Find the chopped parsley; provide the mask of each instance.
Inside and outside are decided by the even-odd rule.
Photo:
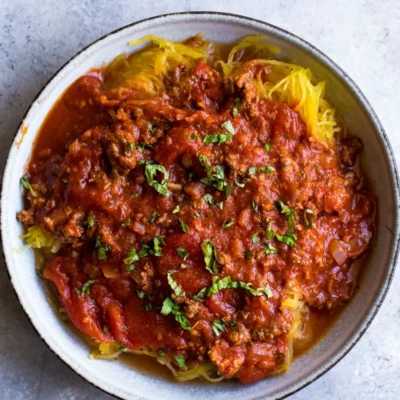
[[[20,177],[20,182],[22,186],[26,189],[30,191],[31,194],[34,198],[36,195],[36,194],[28,180],[28,178],[26,175],[21,178]]]
[[[145,169],[145,174],[148,184],[156,190],[157,192],[166,197],[170,196],[170,192],[167,187],[169,175],[167,171],[164,166],[157,164],[151,164],[147,163]],[[157,171],[163,174],[163,178],[161,183],[154,179]]]
[[[187,330],[191,330],[191,327],[189,322],[185,315],[181,312],[179,307],[174,301],[171,297],[168,297],[164,300],[161,312],[162,315],[167,315],[172,314],[177,322],[180,324],[183,329]]]
[[[225,330],[225,326],[224,322],[220,319],[217,319],[213,321],[212,326],[213,335],[217,337],[220,336],[223,331]]]
[[[167,277],[168,283],[173,291],[174,291],[175,295],[179,297],[184,297],[185,295],[185,293],[179,285],[172,277],[171,275],[177,272],[176,270],[170,270],[169,272],[168,270]]]
[[[206,240],[202,242],[201,248],[204,254],[204,260],[206,267],[207,270],[212,273],[217,273],[219,272],[217,266],[216,268],[217,255],[214,243],[210,240]]]
[[[186,261],[189,255],[189,253],[187,251],[184,247],[180,247],[176,249],[177,254],[185,261]]]

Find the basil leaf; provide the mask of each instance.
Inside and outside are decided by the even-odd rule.
[[[247,261],[248,260],[254,257],[254,254],[249,250],[245,250],[244,253],[244,257]]]
[[[238,113],[238,108],[236,107],[235,106],[232,110],[232,115],[235,119],[237,117]]]
[[[267,284],[269,283],[267,283],[264,289],[265,295],[266,293],[267,298],[271,298],[273,297],[273,293],[269,285]]]
[[[208,164],[207,160],[208,161],[207,157],[201,154],[199,157],[199,160],[202,166],[206,169],[207,175],[210,175],[212,172],[212,167]]]
[[[184,367],[186,362],[185,358],[181,356],[175,356],[175,359],[177,363],[180,368]]]
[[[181,228],[184,233],[188,233],[189,232],[189,228],[187,224],[181,219],[179,219],[180,224]]]
[[[138,290],[137,289],[137,294],[140,299],[143,299],[145,296],[146,295],[144,291]]]
[[[277,171],[276,170],[274,167],[270,166],[266,166],[264,167],[260,167],[258,168],[258,172],[272,173]]]
[[[257,168],[255,167],[250,167],[248,171],[248,174],[249,176],[255,174],[257,172]]]
[[[297,241],[297,237],[295,234],[285,235],[280,235],[277,233],[275,233],[275,235],[278,240],[279,241],[284,243],[291,247],[293,247],[294,246],[296,241]]]
[[[128,219],[124,221],[121,225],[123,228],[127,227],[129,224],[130,226],[131,220],[129,217]]]
[[[169,270],[167,274],[167,279],[169,284],[171,288],[174,292],[176,296],[181,297],[185,297],[185,293],[179,285],[172,277],[171,275],[177,272],[176,270]]]
[[[232,221],[225,220],[222,224],[222,228],[225,229],[229,228],[230,227],[234,224],[235,221],[234,220]]]
[[[262,291],[259,289],[255,289],[253,288],[251,283],[247,283],[240,281],[233,281],[232,283],[232,287],[235,288],[241,288],[245,290],[250,295],[258,297],[258,296],[262,296]]]
[[[131,248],[128,253],[128,257],[122,260],[126,264],[130,264],[134,263],[134,262],[139,260],[139,257],[134,248]]]
[[[81,293],[84,294],[86,293],[89,297],[90,293],[90,286],[95,283],[95,280],[90,280],[88,281],[82,286]]]
[[[165,349],[161,349],[163,348],[157,350],[157,356],[160,357],[164,357],[166,356],[166,352]]]
[[[220,336],[223,331],[225,330],[225,326],[224,322],[220,319],[217,319],[213,321],[212,326],[213,335],[217,337]]]
[[[254,211],[257,212],[258,212],[259,208],[258,204],[253,199],[252,201],[252,206]]]
[[[271,151],[271,147],[267,142],[264,146],[265,150],[269,153]]]
[[[176,207],[172,212],[173,214],[177,214],[180,210],[180,206],[179,205],[177,206]]]
[[[145,170],[145,174],[148,184],[156,190],[157,192],[166,197],[170,196],[170,191],[168,190],[167,185],[169,175],[166,169],[162,165],[156,164],[146,164]],[[154,179],[155,175],[156,175],[157,171],[163,173],[163,179],[160,183]]]
[[[253,244],[258,244],[259,242],[259,233],[256,233],[252,235],[252,240]]]
[[[203,197],[204,200],[210,205],[214,205],[214,200],[212,195],[210,194],[205,194]]]
[[[191,330],[191,327],[189,322],[185,315],[182,314],[180,310],[178,305],[172,300],[173,299],[169,297],[164,300],[161,312],[162,315],[168,315],[171,313],[173,314],[176,321],[180,324],[183,329],[187,330]]]
[[[275,208],[283,214],[285,215],[288,221],[288,228],[285,235],[289,235],[289,236],[293,234],[295,222],[294,221],[294,212],[289,206],[285,205],[282,201],[278,200],[276,201],[275,202]]]
[[[153,308],[151,303],[146,303],[141,309],[146,312],[150,311]]]
[[[224,134],[220,133],[222,134],[212,134],[205,136],[204,140],[202,141],[205,143],[218,143],[220,144],[228,142],[232,137],[232,135],[230,134]]]
[[[103,325],[102,329],[105,334],[108,334],[109,333],[109,329],[107,325]]]
[[[173,298],[167,297],[164,301],[162,306],[161,313],[163,315],[168,315],[172,312],[173,306],[174,308],[175,302],[171,299]]]
[[[268,243],[265,246],[265,253],[268,254],[276,254],[278,250],[274,247]]]
[[[184,260],[186,260],[188,258],[189,254],[184,247],[180,247],[176,249],[176,251],[180,257]]]
[[[304,214],[304,220],[306,224],[306,225],[310,230],[313,226],[313,222],[314,223],[315,216],[314,212],[310,209],[305,209]],[[309,218],[308,216],[309,214]]]
[[[243,103],[242,100],[243,99],[238,98],[237,97],[234,101],[236,107],[241,107]]]
[[[150,223],[154,223],[158,215],[159,215],[157,211],[153,211],[153,212],[148,221]]]
[[[131,272],[135,270],[135,265],[133,264],[128,267],[126,269],[127,272]]]
[[[21,178],[20,177],[20,182],[22,186],[26,189],[30,191],[31,194],[34,198],[36,195],[36,194],[28,180],[28,178],[26,175]]]
[[[231,136],[235,134],[235,129],[231,121],[229,120],[225,121],[222,125],[222,127],[228,131],[231,135]]]
[[[216,266],[217,255],[214,243],[211,241],[207,240],[202,242],[201,248],[204,254],[204,260],[206,265],[206,269],[212,273],[218,273],[218,270]]]
[[[101,241],[101,237],[99,234],[96,238],[96,240],[95,247],[98,248],[98,259],[101,260],[107,259],[107,255],[106,252],[110,250],[110,246],[109,245],[102,242]]]
[[[241,188],[245,187],[245,183],[241,183],[235,180],[235,184],[239,187]]]
[[[86,225],[91,228],[92,227],[94,227],[96,223],[94,216],[92,212],[90,212],[87,217],[87,219],[84,224],[85,225]]]
[[[165,243],[164,240],[161,236],[158,236],[153,239],[153,250],[152,255],[159,257],[162,256],[162,250],[161,246],[166,244]]]

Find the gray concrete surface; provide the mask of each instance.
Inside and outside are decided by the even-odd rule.
[[[99,37],[119,27],[147,17],[170,12],[196,10],[226,11],[263,19],[295,33],[318,47],[342,66],[359,85],[371,102],[386,129],[396,153],[400,156],[400,140],[398,119],[400,107],[400,0],[253,0],[249,1],[221,0],[187,0],[183,1],[163,0],[138,1],[86,0],[0,0],[0,145],[1,171],[14,134],[24,113],[34,97],[54,72],[79,50]],[[43,344],[26,318],[13,293],[3,263],[0,267],[0,340],[2,347],[0,358],[0,400],[58,399],[62,400],[111,399],[76,375]],[[290,400],[353,399],[398,399],[400,395],[400,278],[398,273],[382,308],[366,334],[346,358],[318,381],[292,396]]]

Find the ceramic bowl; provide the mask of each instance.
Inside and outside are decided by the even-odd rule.
[[[4,254],[13,286],[26,313],[42,338],[55,353],[80,375],[96,386],[111,394],[124,399],[151,399],[198,400],[214,398],[234,400],[259,399],[275,399],[288,396],[316,379],[338,362],[355,344],[368,327],[382,303],[391,281],[397,256],[399,231],[398,220],[399,183],[394,157],[387,137],[374,111],[355,83],[333,62],[316,48],[299,38],[283,30],[263,22],[239,16],[219,13],[182,13],[157,17],[138,22],[116,31],[96,41],[70,60],[51,80],[34,101],[21,124],[10,150],[4,175],[1,205],[2,209],[1,224]],[[120,53],[133,51],[128,45],[128,41],[152,34],[179,41],[200,32],[205,32],[207,38],[220,42],[231,42],[245,35],[267,34],[271,43],[282,49],[282,57],[311,69],[317,78],[327,82],[327,97],[337,110],[351,134],[360,137],[364,145],[363,163],[373,189],[379,196],[377,234],[367,265],[363,283],[360,289],[339,320],[324,339],[308,353],[294,362],[290,371],[284,375],[272,377],[252,385],[242,385],[232,381],[226,381],[215,385],[197,382],[178,383],[156,375],[151,375],[139,366],[133,367],[120,361],[89,360],[87,347],[82,340],[60,321],[46,299],[46,292],[43,282],[34,273],[34,259],[32,251],[18,253],[12,250],[23,246],[18,236],[22,233],[22,227],[15,215],[23,206],[19,181],[24,172],[38,130],[51,107],[69,85],[90,69],[110,60]]]

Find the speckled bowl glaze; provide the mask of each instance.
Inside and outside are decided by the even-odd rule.
[[[336,64],[314,47],[296,36],[264,22],[234,15],[215,13],[182,13],[156,17],[132,24],[100,39],[82,51],[64,66],[51,80],[36,98],[22,122],[10,151],[3,180],[1,207],[1,223],[4,254],[13,286],[24,309],[37,331],[50,348],[76,372],[93,384],[111,394],[124,399],[150,399],[199,400],[213,398],[235,400],[283,398],[306,386],[331,368],[352,348],[368,327],[384,299],[393,275],[397,256],[399,234],[398,215],[399,184],[394,157],[387,137],[375,113],[357,86]],[[127,43],[151,33],[174,40],[181,40],[199,32],[205,32],[207,38],[220,42],[230,42],[248,34],[267,34],[271,43],[282,49],[281,57],[310,68],[318,79],[327,81],[327,97],[337,110],[351,134],[360,137],[364,143],[363,163],[373,189],[379,195],[377,234],[367,265],[363,283],[360,289],[337,323],[325,338],[307,354],[294,362],[290,371],[284,375],[272,377],[252,385],[241,385],[236,382],[228,381],[213,385],[200,382],[179,383],[148,374],[142,370],[117,361],[89,360],[87,345],[60,321],[46,299],[46,291],[43,283],[34,273],[34,257],[31,251],[19,253],[12,250],[23,246],[18,236],[22,233],[22,225],[16,221],[16,213],[23,207],[19,180],[24,172],[38,129],[55,101],[71,83],[90,69],[110,60],[122,52],[132,52]],[[23,136],[22,144],[17,145]]]

